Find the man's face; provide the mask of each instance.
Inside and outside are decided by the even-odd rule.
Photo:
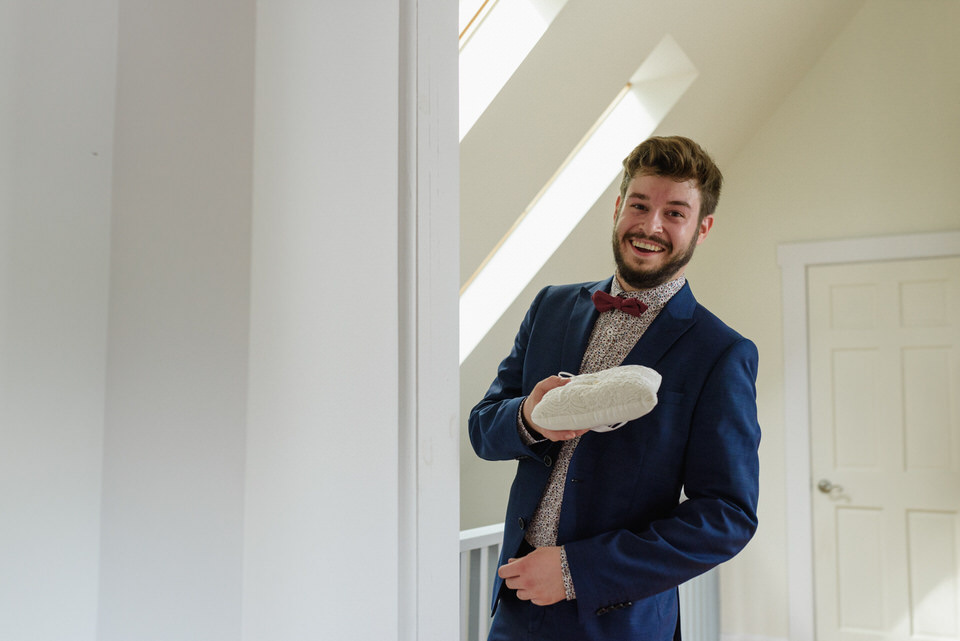
[[[612,243],[619,275],[626,289],[649,289],[679,277],[684,271],[698,244],[704,240],[713,224],[713,216],[708,216],[699,222],[700,192],[693,181],[678,182],[666,177],[651,175],[637,175],[628,185],[625,196],[617,199]]]

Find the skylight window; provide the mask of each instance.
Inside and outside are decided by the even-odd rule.
[[[621,160],[641,141],[650,135],[696,78],[697,72],[690,60],[671,37],[667,36],[656,47],[519,218],[511,230],[468,282],[460,296],[460,364],[464,361],[585,215],[622,171]]]
[[[480,22],[492,3],[491,0],[459,0],[459,36],[461,44],[461,48],[468,34],[472,31],[474,24]]]
[[[460,140],[462,140],[540,39],[567,0],[460,0],[460,26],[461,30],[459,62],[460,82]]]

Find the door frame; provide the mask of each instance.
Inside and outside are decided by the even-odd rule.
[[[783,318],[786,504],[789,641],[815,641],[814,561],[813,557],[811,452],[807,302],[807,268],[817,265],[884,261],[943,257],[960,255],[960,230],[952,231],[782,244],[778,246],[778,263],[781,269],[782,304]]]
[[[447,0],[401,0],[392,15],[399,27],[398,114],[399,118],[398,229],[398,314],[399,428],[398,432],[397,593],[398,641],[422,641],[459,638],[459,461],[458,270],[450,267],[459,265],[459,151],[457,110],[458,62],[456,11]]]

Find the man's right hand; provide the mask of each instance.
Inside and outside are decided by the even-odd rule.
[[[525,425],[550,441],[568,441],[584,434],[590,430],[567,430],[559,431],[546,429],[534,423],[532,419],[532,411],[548,391],[566,384],[571,379],[558,376],[551,376],[537,383],[524,402],[522,410]]]

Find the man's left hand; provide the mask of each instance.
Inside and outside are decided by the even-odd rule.
[[[550,605],[565,600],[566,594],[562,576],[560,546],[537,548],[526,556],[519,559],[509,559],[508,563],[498,569],[498,575],[505,580],[507,587],[517,590],[517,597],[522,600],[528,600],[539,606]]]

